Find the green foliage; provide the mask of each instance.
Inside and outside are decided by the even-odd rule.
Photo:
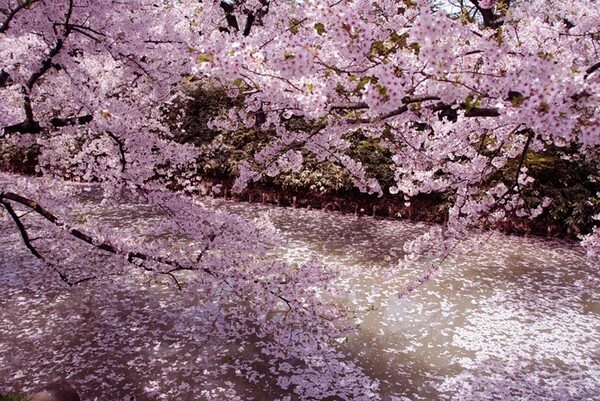
[[[386,189],[393,185],[394,180],[393,173],[393,164],[390,151],[381,146],[381,138],[369,138],[364,136],[359,129],[345,136],[345,138],[351,142],[351,146],[348,152],[349,156],[363,164],[368,176],[376,178],[381,183],[382,187]]]
[[[370,47],[369,53],[371,56],[380,55],[384,55],[388,52],[387,51],[385,44],[383,41],[375,40],[371,45],[371,49]]]
[[[548,60],[552,60],[554,57],[553,53],[543,51],[539,51],[537,54],[541,59]]]
[[[321,35],[326,32],[326,31],[325,27],[323,23],[315,23],[314,27],[318,34]]]
[[[314,156],[307,155],[305,158],[305,165],[301,172],[293,173],[285,173],[271,179],[269,184],[288,190],[298,192],[305,192],[314,191],[322,194],[333,193],[338,193],[351,190],[354,187],[352,181],[340,166],[328,161],[318,162]]]
[[[535,178],[536,182],[526,191],[526,195],[535,202],[546,197],[552,200],[545,217],[556,225],[558,229],[585,233],[590,231],[593,223],[591,216],[600,212],[600,205],[596,195],[600,190],[600,177],[593,177],[595,168],[589,161],[567,154],[563,154],[563,150],[555,148],[546,152],[537,154],[533,153],[527,156],[527,164],[530,170],[529,174]],[[570,153],[571,149],[565,151]]]
[[[547,233],[560,236],[572,236],[590,232],[593,225],[592,215],[600,213],[600,203],[595,195],[600,192],[600,177],[595,176],[595,162],[581,157],[581,153],[575,148],[547,147],[543,152],[528,152],[524,161],[524,165],[527,169],[527,174],[536,180],[523,188],[521,195],[529,207],[535,207],[540,204],[546,199],[550,199],[551,203],[546,207],[545,211],[532,222],[527,224],[535,232],[539,234]],[[520,160],[520,156],[506,163],[503,168],[496,172],[482,190],[499,182],[503,182],[507,187],[512,188],[516,180],[517,170]],[[516,216],[508,216],[516,221]]]
[[[189,98],[181,99],[173,104],[174,105],[165,111],[166,120],[173,123],[171,127],[175,140],[181,143],[192,143],[196,145],[200,145],[210,143],[217,137],[218,133],[211,129],[209,129],[207,125],[209,121],[219,116],[225,114],[233,107],[239,104],[242,100],[236,100],[228,97],[224,89],[208,84],[204,84],[197,87],[189,92]],[[175,121],[179,120],[177,115],[182,109],[186,112],[179,124],[175,125]]]
[[[549,147],[542,152],[528,152],[523,164],[528,170],[527,174],[536,179],[533,183],[523,187],[521,194],[529,207],[534,208],[548,198],[552,201],[542,214],[531,222],[515,215],[507,216],[511,221],[527,227],[540,234],[547,233],[563,236],[589,232],[592,226],[591,216],[600,212],[600,205],[595,195],[600,191],[600,177],[593,177],[595,162],[581,158],[577,149]],[[197,162],[197,170],[200,175],[230,182],[236,177],[239,161],[246,161],[255,166],[254,155],[274,139],[275,133],[271,130],[246,128],[231,132],[219,132],[208,129],[206,125],[209,120],[229,112],[240,100],[231,100],[224,92],[214,88],[202,88],[192,92],[193,99],[184,104],[189,119],[185,121],[179,140],[196,144],[200,152]],[[275,177],[265,177],[261,179],[261,185],[293,192],[333,195],[351,199],[357,196],[352,177],[339,165],[331,161],[319,161],[310,153],[303,151],[304,167],[300,172],[284,172]],[[349,133],[343,137],[350,145],[347,151],[348,156],[362,163],[368,176],[377,179],[386,194],[388,188],[394,184],[394,168],[390,152],[382,143],[386,135],[385,128],[381,137],[366,137],[360,129]],[[481,186],[482,193],[502,181],[508,188],[514,188],[521,156],[519,155],[493,174]],[[454,194],[450,193],[444,194],[427,194],[430,200],[420,199],[422,204],[428,207],[426,220],[435,215],[439,221],[446,212]],[[284,122],[287,130],[310,133],[320,129],[320,122],[308,122],[301,117],[293,116]],[[496,152],[492,150],[497,145],[492,137],[483,136],[477,145],[482,155],[493,158]],[[368,76],[356,81],[358,93],[367,83],[376,84],[383,97],[386,89]],[[467,97],[462,105],[467,112],[479,105],[481,98]],[[456,120],[456,109],[440,112],[440,119]],[[512,94],[513,102],[522,102],[521,94]]]
[[[289,22],[289,29],[291,33],[296,34],[299,32],[299,27],[302,22],[302,21],[295,18],[291,18]]]
[[[369,55],[374,56],[378,56],[385,57],[396,52],[399,49],[407,47],[407,42],[409,37],[409,33],[404,33],[400,35],[396,32],[392,32],[387,40],[383,41],[377,40],[372,43],[369,51]]]
[[[198,60],[200,63],[207,62],[211,63],[214,62],[214,57],[212,54],[208,53],[203,53],[199,55]]]
[[[396,46],[403,48],[407,46],[409,36],[411,36],[406,32],[400,35],[396,32],[392,32],[390,35],[389,41]]]
[[[238,162],[245,161],[254,164],[254,155],[266,146],[274,137],[275,133],[268,130],[245,129],[229,132],[222,132],[211,130],[206,126],[209,120],[224,114],[236,105],[224,92],[216,89],[201,87],[191,93],[191,99],[179,105],[186,110],[183,125],[174,130],[177,141],[193,143],[198,147],[200,154],[197,160],[197,172],[202,175],[223,180],[233,180],[237,174]],[[261,180],[263,184],[297,192],[340,193],[349,193],[355,191],[352,177],[340,166],[331,161],[318,161],[311,153],[303,152],[304,168],[299,172],[285,172],[274,178],[266,177]],[[368,174],[386,185],[391,185],[393,178],[390,153],[380,146],[378,138],[366,138],[359,131],[345,138],[351,142],[349,153],[351,157],[362,162]],[[320,121],[309,123],[299,116],[293,116],[284,122],[287,129],[293,131],[312,132],[319,129]],[[357,83],[358,91],[369,81],[363,79]]]
[[[40,150],[38,145],[34,145],[28,148],[20,146],[4,141],[0,140],[0,171],[9,171],[24,174],[35,174],[35,167],[37,164],[37,160]]]
[[[465,99],[464,103],[462,105],[464,109],[467,114],[473,110],[474,108],[479,107],[480,103],[481,103],[481,99],[479,96],[475,98],[472,98],[474,97],[470,95],[465,98]]]
[[[0,394],[0,401],[26,401],[29,399],[25,396],[17,393],[9,393],[4,395]]]

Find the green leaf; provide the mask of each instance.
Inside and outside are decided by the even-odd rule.
[[[545,102],[541,102],[540,106],[537,109],[539,112],[544,113],[548,112],[550,109],[550,105]]]
[[[479,106],[481,102],[481,97],[473,98],[474,97],[470,95],[466,97],[464,103],[463,101],[463,105],[465,112],[467,114],[475,108]]]
[[[539,51],[537,54],[541,59],[550,60],[552,60],[554,57],[553,53],[543,51]]]
[[[365,88],[368,83],[373,82],[373,81],[372,77],[368,76],[365,76],[360,79],[355,90],[358,93],[362,92]]]
[[[242,90],[243,89],[246,87],[244,80],[240,78],[238,78],[234,80],[233,79],[232,84]]]
[[[503,30],[502,26],[499,26],[497,32],[497,41],[499,46],[501,46],[503,43]]]
[[[319,35],[321,35],[326,32],[325,27],[323,23],[315,23],[314,26],[315,29]]]
[[[389,96],[387,93],[387,89],[385,86],[378,84],[376,84],[376,88],[379,94],[383,97],[384,101],[388,101],[389,100]]]
[[[407,47],[411,50],[418,56],[420,53],[420,49],[421,47],[419,43],[413,42]]]
[[[375,40],[371,45],[371,49],[370,47],[369,54],[372,56],[380,55],[384,55],[388,52],[387,51],[386,47],[383,41]]]
[[[392,32],[389,38],[389,39],[392,44],[401,48],[406,48],[407,46],[407,42],[410,35],[406,32],[400,35],[396,32]]]
[[[198,60],[200,63],[207,62],[211,63],[214,62],[214,57],[212,54],[208,53],[203,53],[199,55]]]
[[[291,33],[296,34],[299,32],[299,25],[301,21],[295,18],[291,18],[293,19],[290,19],[290,27],[289,29]]]
[[[522,105],[526,99],[525,97],[521,96],[514,96],[510,99],[513,107],[518,107]]]

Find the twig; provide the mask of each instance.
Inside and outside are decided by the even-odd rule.
[[[6,192],[8,193],[0,193],[0,204],[5,207],[17,225],[25,244],[36,257],[43,260],[43,258],[32,245],[25,228],[12,207],[6,200],[10,200],[20,204],[29,208],[37,213],[56,226],[66,231],[74,237],[99,249],[115,255],[125,255],[130,263],[135,259],[146,261],[151,261],[173,267],[168,273],[184,270],[197,270],[191,266],[186,266],[175,260],[168,259],[160,256],[153,256],[145,253],[132,251],[124,251],[117,248],[108,242],[99,242],[92,237],[77,229],[70,229],[54,215],[37,203],[29,199],[14,193]],[[214,272],[207,267],[200,269],[211,276],[217,276]],[[212,241],[209,241],[199,256],[199,262],[201,257],[208,249]]]
[[[43,259],[43,257],[32,244],[27,231],[25,227],[21,221],[20,218],[9,203],[4,201],[5,200],[0,200],[0,204],[5,208],[15,223],[21,235],[23,241],[25,245],[30,251],[33,255],[39,259]]]

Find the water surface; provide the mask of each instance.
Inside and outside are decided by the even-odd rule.
[[[405,299],[397,296],[419,274],[418,270],[400,271],[395,267],[404,241],[427,229],[425,225],[316,211],[205,200],[213,206],[249,217],[267,216],[280,231],[287,245],[273,252],[297,262],[316,254],[320,261],[343,272],[336,285],[347,289],[347,302],[361,328],[341,344],[343,348],[371,378],[378,380],[381,400],[600,400],[600,293],[596,274],[585,265],[583,252],[573,243],[485,234],[482,245],[463,244],[461,252],[446,259],[437,277]],[[59,377],[68,378],[87,400],[136,400],[207,399],[244,399],[267,400],[286,395],[265,393],[261,380],[242,380],[243,372],[221,372],[221,362],[255,350],[205,337],[192,329],[208,312],[206,307],[191,304],[173,290],[140,273],[104,279],[69,288],[31,256],[21,244],[17,232],[5,218],[0,223],[0,391],[32,391],[37,385]],[[134,230],[160,218],[140,205],[102,206],[91,202],[85,206],[87,215]]]

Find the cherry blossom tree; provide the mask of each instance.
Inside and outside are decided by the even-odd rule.
[[[184,194],[198,185],[194,175],[196,148],[172,141],[166,110],[200,80],[224,87],[238,105],[210,123],[219,130],[253,129],[271,133],[274,139],[249,162],[240,163],[236,190],[263,176],[302,170],[302,151],[344,167],[360,190],[379,195],[384,190],[347,151],[349,132],[372,138],[393,155],[395,185],[389,190],[409,200],[416,194],[447,191],[453,195],[447,223],[406,244],[404,264],[424,255],[434,261],[419,281],[430,279],[439,263],[473,228],[500,223],[510,215],[536,217],[553,199],[530,199],[523,190],[534,180],[527,171],[527,156],[551,147],[575,148],[580,159],[597,160],[600,141],[600,75],[599,32],[600,9],[596,0],[435,2],[403,0],[280,1],[268,0],[223,1],[3,0],[0,4],[0,141],[40,147],[39,178],[11,176],[0,188],[0,210],[20,234],[24,246],[71,285],[137,268],[168,279],[171,284],[216,306],[209,333],[259,343],[266,359],[299,361],[305,378],[280,381],[281,388],[293,387],[298,395],[315,399],[337,395],[346,399],[373,399],[377,385],[337,354],[335,338],[343,337],[349,328],[346,312],[332,301],[337,295],[329,284],[336,275],[312,261],[294,267],[279,261],[268,252],[278,240],[264,221],[251,223],[206,209]],[[143,237],[81,218],[71,180],[97,183],[106,204],[117,203],[126,195],[167,217]],[[581,242],[589,249],[590,263],[598,263],[600,231],[596,229]],[[514,172],[510,180],[494,180],[494,173],[509,166]],[[286,123],[291,119],[303,119],[305,128],[297,130]],[[273,363],[273,371],[297,371],[289,365]],[[90,258],[107,269],[88,268]],[[176,234],[187,241],[185,246],[171,238]],[[348,374],[343,386],[336,378]]]
[[[180,2],[52,1],[31,0],[2,2],[1,51],[2,141],[41,148],[38,167],[41,178],[8,176],[1,181],[0,198],[3,218],[11,221],[29,252],[70,286],[126,275],[132,270],[140,270],[177,288],[198,308],[198,326],[190,329],[199,337],[198,348],[215,338],[226,344],[251,345],[259,350],[258,354],[229,362],[218,372],[243,372],[248,381],[258,381],[257,366],[272,371],[271,384],[319,399],[338,393],[348,399],[371,399],[377,384],[343,358],[335,346],[353,325],[344,309],[333,302],[339,291],[330,285],[337,273],[321,267],[313,259],[290,266],[271,254],[279,239],[266,221],[248,221],[211,210],[173,190],[195,186],[190,172],[196,156],[195,148],[172,142],[165,114],[171,101],[185,95],[189,82],[199,76],[196,46],[206,40],[203,29],[211,27],[225,35],[220,19],[226,18],[228,8],[205,9],[196,2]],[[103,204],[118,206],[123,199],[152,208],[154,215],[162,216],[162,220],[143,233],[89,219],[81,209],[79,189],[71,181],[92,182],[102,191]],[[286,382],[277,383],[278,371],[285,372]]]
[[[237,185],[282,171],[302,169],[301,149],[310,151],[320,160],[328,160],[346,167],[361,190],[381,194],[380,184],[367,175],[362,165],[348,156],[347,133],[358,132],[391,152],[395,168],[396,185],[389,190],[408,199],[420,193],[448,191],[454,195],[446,227],[437,227],[421,239],[406,244],[407,258],[423,253],[442,258],[472,228],[485,224],[495,226],[510,215],[535,218],[551,203],[551,199],[531,199],[525,195],[525,188],[534,181],[527,169],[528,156],[552,148],[577,148],[577,156],[594,162],[600,140],[598,98],[598,4],[594,1],[522,2],[498,1],[424,2],[402,1],[362,1],[326,3],[305,1],[270,5],[270,11],[248,36],[239,36],[236,40],[214,33],[216,39],[198,48],[203,72],[226,85],[232,95],[243,97],[245,106],[214,122],[214,128],[234,129],[242,125],[276,131],[276,140],[256,155],[256,165],[242,164]],[[289,130],[286,121],[294,115],[310,121],[310,130]],[[498,181],[493,174],[508,168],[515,170],[511,179]],[[597,234],[593,234],[584,241],[591,249]]]

